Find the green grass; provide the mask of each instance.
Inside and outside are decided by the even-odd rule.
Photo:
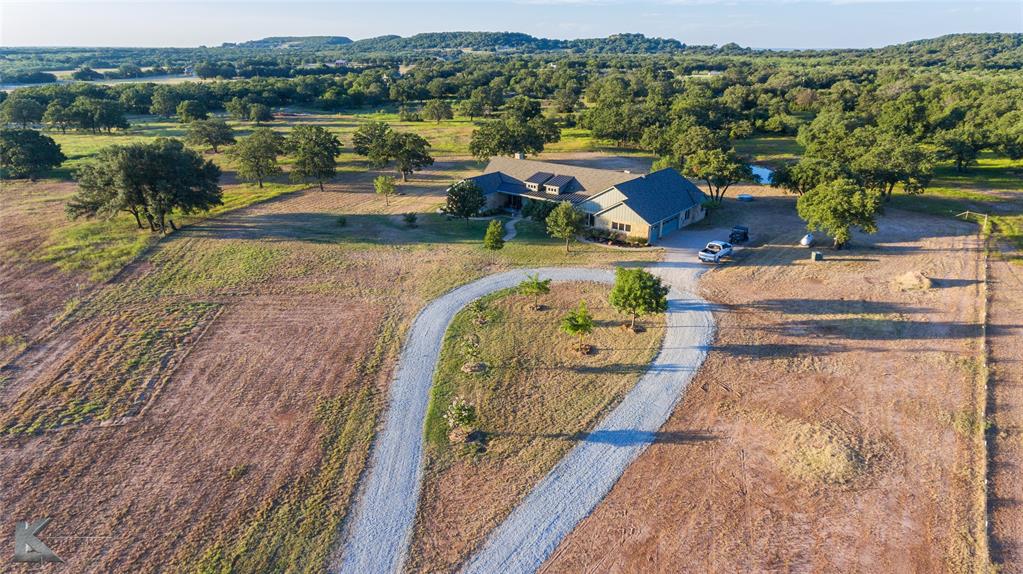
[[[759,136],[757,137],[735,141],[734,146],[739,153],[750,157],[755,163],[778,164],[784,161],[797,160],[803,152],[802,148],[796,141],[795,136]]]
[[[96,281],[108,279],[161,238],[160,234],[138,229],[132,216],[123,214],[111,219],[78,221],[55,229],[42,250],[41,259],[55,264],[59,268],[66,271],[85,271]],[[307,188],[307,184],[288,184],[266,183],[262,189],[254,185],[237,186],[226,189],[223,196],[224,204],[215,208],[205,215],[176,217],[175,221],[180,225],[186,225],[233,210],[238,209],[288,193]]]

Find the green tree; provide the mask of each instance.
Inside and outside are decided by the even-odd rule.
[[[250,104],[246,101],[238,97],[235,97],[225,103],[225,108],[231,118],[240,121],[246,121],[250,119]]]
[[[248,119],[258,125],[267,122],[273,121],[273,115],[269,106],[261,103],[255,103],[248,106]]]
[[[829,162],[815,158],[803,158],[798,163],[781,165],[771,172],[770,185],[776,188],[781,188],[791,193],[801,196],[821,184],[837,178],[841,176],[842,171]]]
[[[542,307],[539,302],[540,297],[549,293],[552,281],[551,279],[545,279],[541,280],[539,274],[527,274],[526,279],[519,283],[515,290],[518,294],[534,298],[532,308],[539,311]]]
[[[876,216],[880,209],[880,194],[873,190],[865,190],[849,179],[841,179],[822,184],[797,199],[797,213],[807,224],[807,228],[812,231],[817,230],[825,232],[833,238],[835,249],[841,249],[851,238],[851,228],[856,227],[866,233],[873,233],[877,231]]]
[[[20,125],[22,128],[26,128],[31,124],[37,123],[42,120],[44,113],[43,105],[34,99],[23,96],[10,96],[3,103],[0,117],[2,117],[4,123]]]
[[[661,279],[642,269],[617,267],[615,275],[615,282],[609,297],[610,305],[620,312],[631,316],[630,328],[636,330],[636,319],[642,315],[664,312],[667,308],[667,295],[670,287],[662,284]]]
[[[284,144],[284,137],[268,128],[255,128],[249,136],[241,139],[228,151],[234,158],[238,165],[238,173],[241,178],[248,181],[256,181],[261,189],[266,178],[283,172],[278,163],[278,157],[283,152]]]
[[[877,134],[862,146],[863,152],[858,154],[850,167],[852,174],[865,188],[877,190],[886,201],[890,200],[896,186],[901,184],[903,191],[912,194],[921,193],[930,182],[933,170],[930,154],[908,136],[902,136],[887,134]]]
[[[475,182],[468,180],[463,180],[453,185],[448,189],[445,210],[446,214],[465,219],[467,224],[470,217],[476,216],[485,204],[485,198],[482,191]]]
[[[749,181],[753,179],[753,171],[747,162],[736,154],[734,150],[724,151],[715,148],[714,150],[700,150],[687,158],[685,173],[688,177],[704,180],[711,198],[713,202],[720,202],[730,186],[741,181]]]
[[[390,159],[390,138],[392,130],[385,122],[370,121],[357,128],[352,136],[353,148],[356,154],[364,156],[368,158],[372,167],[380,168],[386,165]]]
[[[453,112],[451,106],[446,100],[435,99],[427,102],[422,111],[423,118],[436,121],[438,123],[442,120],[453,119]]]
[[[471,120],[483,116],[486,111],[486,105],[482,98],[476,98],[470,97],[469,99],[463,100],[457,104],[457,110],[460,115],[466,116]]]
[[[396,193],[396,186],[394,178],[389,176],[381,175],[374,178],[374,184],[375,192],[385,198],[385,205],[389,205],[389,198]]]
[[[586,305],[585,301],[580,301],[578,307],[574,310],[570,312],[562,319],[560,327],[562,331],[572,336],[578,336],[578,348],[583,349],[583,340],[586,336],[591,334],[595,326],[593,318]]]
[[[48,104],[43,116],[43,122],[51,129],[59,129],[62,133],[66,133],[68,128],[72,126],[72,119],[69,114],[67,109],[60,101],[55,99]]]
[[[584,215],[573,207],[570,202],[564,201],[559,203],[557,207],[552,210],[545,220],[548,234],[552,237],[565,240],[566,253],[570,251],[570,241],[582,230],[584,221]]]
[[[504,231],[503,226],[499,220],[494,219],[489,222],[483,241],[483,244],[486,249],[493,250],[499,250],[503,248],[504,244],[504,238],[503,240]]]
[[[324,189],[323,183],[336,175],[337,157],[342,152],[342,145],[339,139],[321,126],[299,125],[293,128],[287,140],[287,148],[294,157],[294,162],[290,175],[293,181],[312,180],[318,182],[320,190]]]
[[[71,78],[78,81],[91,81],[98,80],[103,78],[103,74],[100,73],[87,66],[84,66],[71,73]]]
[[[222,192],[219,186],[220,169],[212,162],[204,159],[196,152],[187,148],[177,139],[159,138],[152,142],[110,147],[100,151],[94,160],[83,165],[77,172],[78,190],[65,208],[70,218],[87,217],[111,217],[121,210],[132,213],[141,228],[141,217],[146,219],[152,231],[166,232],[168,223],[171,229],[177,229],[171,215],[176,212],[184,214],[207,210],[222,203]]]
[[[30,129],[0,129],[0,171],[4,179],[13,178],[27,178],[34,180],[44,172],[58,166],[67,159],[53,139]]]
[[[220,119],[212,118],[210,119],[192,121],[188,126],[186,136],[186,141],[190,144],[197,146],[209,146],[215,154],[218,153],[219,146],[232,144],[235,143],[234,131],[226,122]]]
[[[473,156],[481,162],[496,156],[519,154],[537,154],[543,151],[546,144],[560,141],[560,128],[551,120],[542,116],[537,116],[525,122],[518,119],[494,120],[481,123],[472,133],[469,149]]]
[[[987,145],[985,134],[978,128],[966,125],[961,125],[951,129],[937,132],[934,137],[934,143],[937,148],[937,158],[943,160],[952,161],[957,171],[964,172],[971,166],[975,164],[980,151]]]
[[[433,157],[429,155],[427,149],[431,145],[426,139],[416,134],[408,132],[394,132],[389,135],[387,145],[389,158],[395,162],[395,166],[403,181],[407,181],[409,176],[414,172],[434,163]]]
[[[176,108],[176,113],[180,121],[186,123],[198,120],[203,120],[207,119],[208,115],[206,108],[200,101],[194,100],[184,100],[179,103]]]
[[[150,108],[150,113],[160,116],[168,118],[176,113],[177,107],[180,100],[177,95],[170,86],[160,86],[154,90],[152,97],[152,102]]]

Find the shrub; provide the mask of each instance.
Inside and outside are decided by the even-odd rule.
[[[412,212],[404,213],[403,220],[407,227],[413,228],[416,227],[418,218],[416,213]]]
[[[503,226],[498,218],[490,221],[483,240],[484,248],[491,250],[499,250],[503,248],[504,244],[503,234],[504,236]]]
[[[477,415],[475,407],[460,396],[454,398],[449,405],[443,418],[448,423],[449,429],[453,430],[457,428],[468,429],[472,427],[477,421]]]

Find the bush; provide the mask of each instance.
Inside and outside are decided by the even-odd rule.
[[[469,403],[462,397],[459,396],[454,398],[448,407],[443,418],[448,422],[449,429],[453,430],[458,428],[465,429],[469,429],[477,422],[477,415],[475,407]]]
[[[408,227],[412,228],[416,227],[418,218],[416,213],[412,212],[404,213],[403,220]]]
[[[424,120],[419,113],[415,110],[406,106],[401,106],[399,109],[399,120],[405,122],[420,122]]]
[[[545,201],[529,201],[522,206],[521,215],[527,217],[537,222],[541,223],[545,222],[548,216],[558,204]]]
[[[337,225],[340,227],[345,227],[347,224],[347,220],[345,216],[339,216],[337,219]]]

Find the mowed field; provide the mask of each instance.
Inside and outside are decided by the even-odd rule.
[[[293,109],[269,127],[283,131],[297,123],[318,123],[341,135],[346,145],[339,176],[323,193],[280,177],[262,189],[238,182],[227,154],[207,155],[224,168],[225,206],[164,239],[136,230],[130,219],[69,223],[62,215],[72,169],[105,145],[183,135],[182,125],[152,117],[136,118],[127,134],[53,134],[71,160],[45,182],[5,184],[0,220],[0,485],[0,521],[49,515],[45,540],[68,562],[63,571],[321,571],[335,547],[369,451],[404,330],[426,302],[456,285],[511,266],[608,265],[657,257],[578,244],[569,255],[536,224],[521,221],[517,238],[497,253],[480,247],[486,222],[449,221],[435,213],[448,183],[483,167],[466,157],[470,122],[398,122],[392,110],[360,114],[315,114]],[[701,439],[656,443],[630,468],[603,504],[565,541],[546,566],[551,571],[971,571],[983,538],[978,531],[979,438],[987,431],[1002,445],[991,471],[997,497],[991,505],[996,556],[1019,561],[1019,427],[1012,381],[1022,344],[1011,281],[1021,270],[1011,246],[1020,240],[1020,163],[987,156],[966,176],[943,167],[925,196],[896,196],[875,236],[856,236],[852,248],[813,265],[794,243],[803,232],[792,197],[752,185],[728,193],[753,192],[759,200],[747,205],[728,200],[704,225],[750,224],[755,246],[704,277],[702,297],[717,304],[718,341],[664,433]],[[461,559],[534,480],[503,459],[495,462],[435,457],[418,524],[414,568],[442,570]],[[370,118],[427,136],[439,162],[404,186],[388,206],[373,193],[373,172],[350,150],[350,132]],[[644,170],[652,158],[602,147],[581,130],[569,130],[544,158],[619,169]],[[1001,298],[983,292],[983,245],[976,225],[948,217],[966,209],[988,213],[1005,246]],[[1008,388],[987,422],[977,417],[979,379],[984,371],[981,323],[985,300],[997,329],[989,329],[993,394]],[[764,164],[799,155],[793,138],[762,138],[743,143]],[[554,438],[534,441],[536,472],[572,443]],[[895,280],[915,271],[935,280],[926,290]],[[406,211],[420,214],[417,228],[401,222]],[[555,300],[573,304],[577,293],[565,292]],[[241,136],[253,126],[234,123]]]

